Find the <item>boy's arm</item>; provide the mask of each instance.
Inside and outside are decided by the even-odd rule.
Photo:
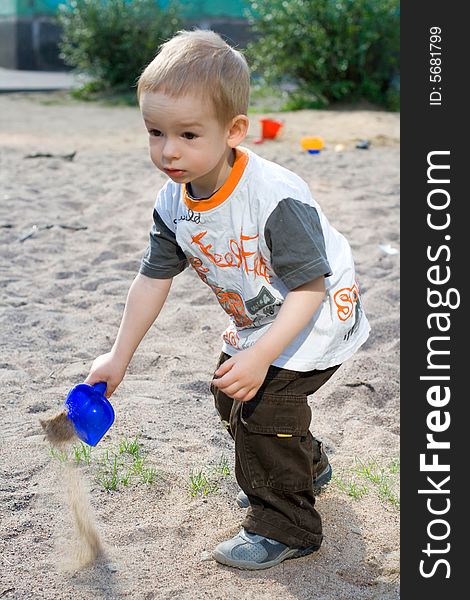
[[[173,278],[163,279],[155,279],[138,273],[130,287],[123,315],[118,333],[111,351],[96,358],[84,383],[92,384],[104,380],[107,384],[106,396],[110,397],[122,380],[132,356],[147,332],[159,314],[167,298]]]
[[[247,401],[253,398],[264,380],[269,366],[300,333],[304,329],[320,306],[325,296],[325,288],[324,277],[322,276],[293,290],[288,293],[280,310],[273,323],[266,333],[250,348],[242,351],[224,362],[214,374],[219,378],[212,381],[213,385],[220,389],[229,396],[241,401]]]

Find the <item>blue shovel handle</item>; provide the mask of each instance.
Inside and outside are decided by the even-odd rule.
[[[94,384],[93,385],[92,387],[101,394],[104,395],[106,391],[107,387],[107,383],[105,382],[98,382]]]

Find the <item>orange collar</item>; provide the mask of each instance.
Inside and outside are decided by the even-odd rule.
[[[183,199],[188,208],[194,211],[201,212],[210,210],[222,204],[233,192],[240,180],[248,163],[248,153],[243,148],[235,148],[235,160],[229,176],[223,185],[209,198],[201,200],[193,200],[187,192],[186,185],[182,183]]]

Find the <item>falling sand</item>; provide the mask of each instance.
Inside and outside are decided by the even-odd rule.
[[[40,420],[40,423],[45,433],[47,440],[55,447],[62,447],[65,443],[70,441],[77,437],[72,423],[65,411],[61,411],[59,414],[46,420]]]
[[[88,492],[85,488],[77,466],[67,462],[63,464],[65,475],[64,480],[68,508],[72,516],[75,528],[77,545],[73,550],[71,559],[66,566],[68,570],[78,570],[95,562],[103,553],[103,547],[95,523]],[[68,418],[64,411],[47,420],[39,420],[45,433],[46,439],[57,449],[64,450],[67,443],[78,439],[72,423]]]
[[[68,505],[71,511],[73,518],[78,542],[75,550],[72,562],[69,567],[73,570],[83,568],[95,562],[95,560],[103,554],[103,547],[95,523],[93,514],[89,500],[87,491],[84,486],[77,468],[73,465],[67,464],[65,468]]]

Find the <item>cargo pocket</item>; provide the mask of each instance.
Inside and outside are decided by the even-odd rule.
[[[261,398],[242,403],[240,414],[241,426],[239,430],[240,440],[243,451],[244,472],[249,475],[250,483],[253,488],[268,487],[286,491],[298,491],[308,489],[312,486],[313,474],[313,438],[309,431],[311,412],[306,396],[278,396],[265,393]]]

